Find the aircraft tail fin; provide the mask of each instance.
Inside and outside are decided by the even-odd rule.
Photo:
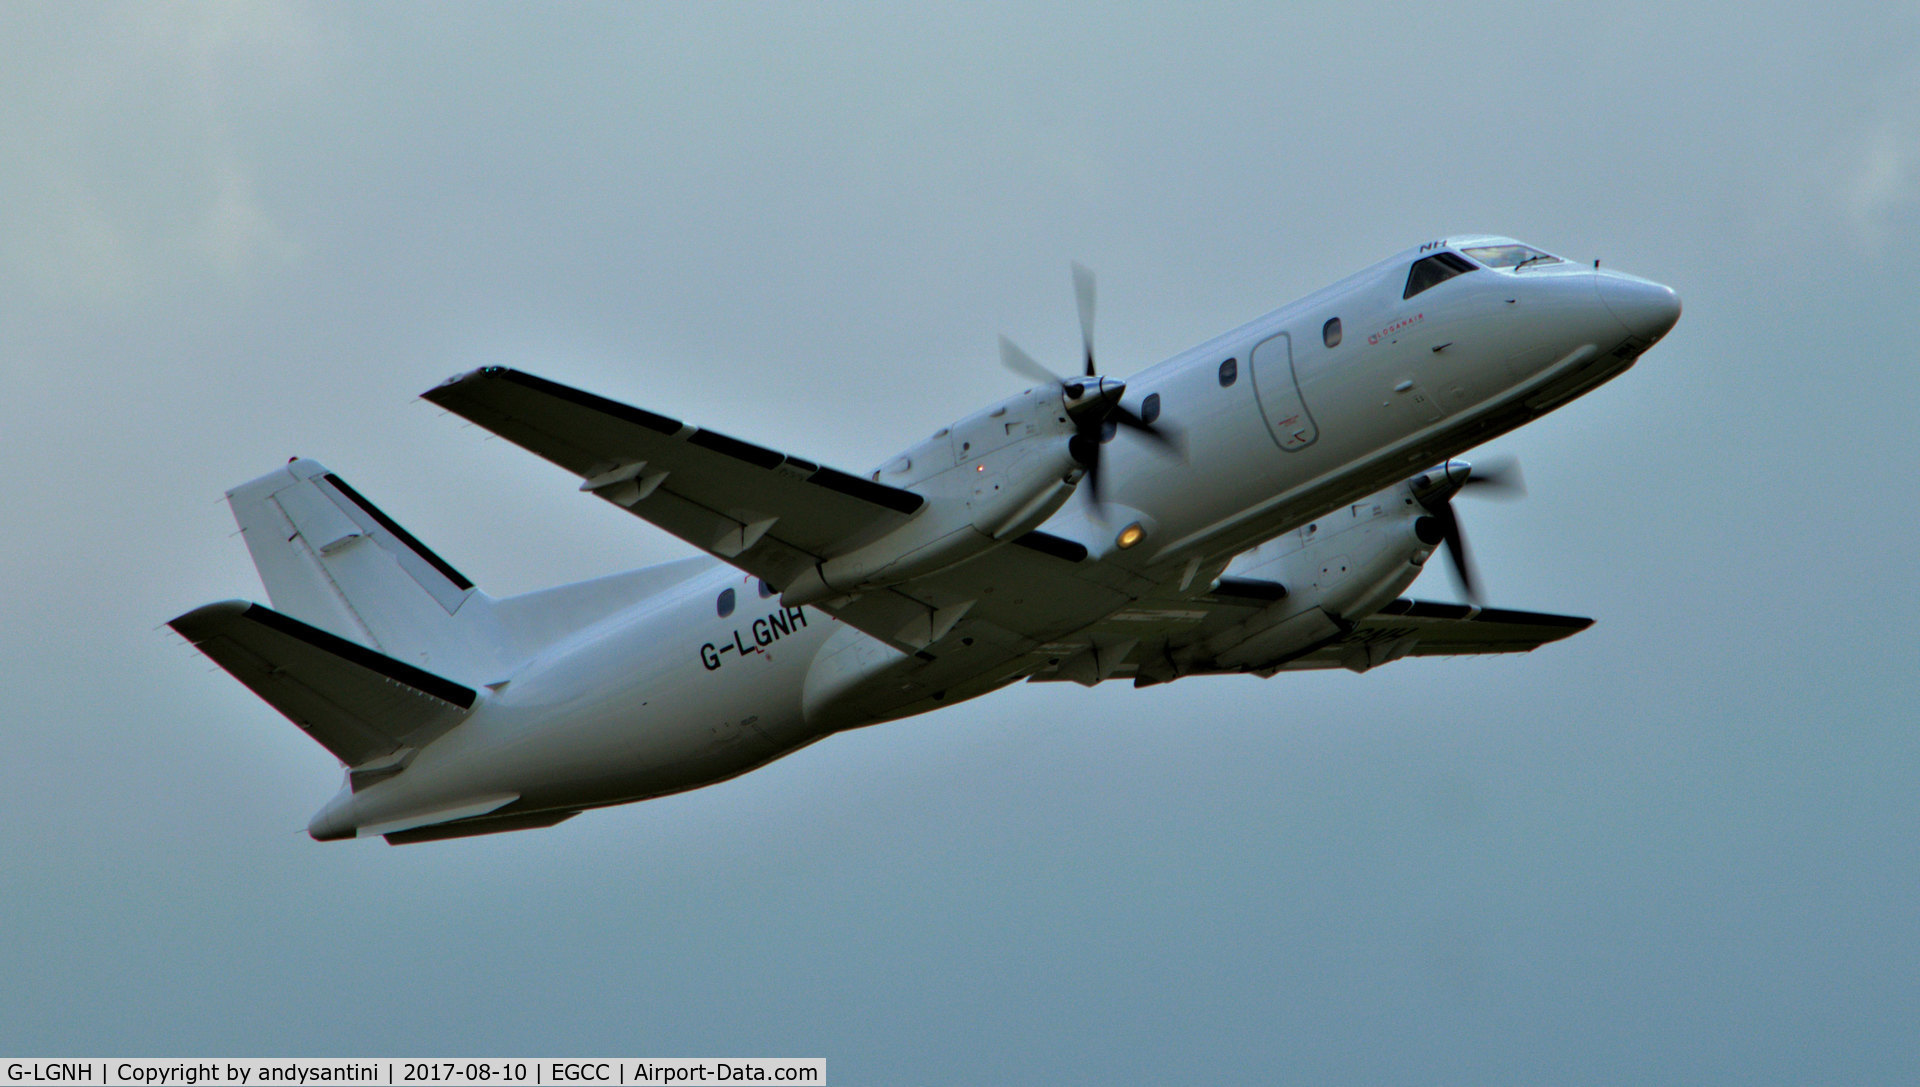
[[[350,767],[365,767],[408,749],[417,749],[462,721],[478,698],[475,690],[269,609],[242,601],[227,601],[199,607],[170,621],[169,625]]]
[[[463,575],[319,462],[301,458],[228,492],[228,500],[274,608],[286,616],[411,664],[471,679],[497,664],[503,638],[491,613],[492,602]]]
[[[715,563],[703,556],[501,599],[487,595],[337,475],[316,461],[300,459],[230,490],[227,497],[273,607],[235,601],[206,605],[175,619],[169,624],[349,766],[357,789],[402,769],[408,755],[463,720],[482,687],[506,682],[528,661]]]

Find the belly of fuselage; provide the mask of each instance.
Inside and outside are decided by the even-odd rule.
[[[663,599],[585,631],[538,659],[489,694],[473,717],[421,752],[405,772],[373,788],[393,795],[360,797],[369,807],[416,806],[459,795],[518,794],[517,811],[603,806],[678,792],[736,776],[820,738],[802,713],[801,693],[807,669],[836,623],[815,609],[783,609],[776,598],[759,598],[753,582],[728,571],[699,579]],[[730,588],[737,603],[729,615],[719,616],[715,601]]]

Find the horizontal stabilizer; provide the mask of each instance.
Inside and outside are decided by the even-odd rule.
[[[169,624],[210,658],[296,724],[348,766],[357,766],[408,747],[418,748],[457,724],[477,700],[474,690],[258,605],[239,600],[209,604],[173,619]]]

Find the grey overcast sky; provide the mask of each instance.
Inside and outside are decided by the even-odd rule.
[[[1920,689],[1913,552],[1920,187],[1920,10],[1903,3],[993,6],[105,4],[0,5],[0,510],[5,788],[0,800],[0,1055],[825,1055],[833,1082],[1910,1083],[1920,1079]],[[1365,676],[1193,679],[1150,690],[1026,685],[934,715],[836,737],[736,782],[527,833],[408,848],[308,841],[303,825],[338,784],[331,758],[160,625],[203,601],[263,596],[220,494],[295,454],[320,457],[490,592],[511,593],[678,556],[684,545],[580,494],[560,471],[415,399],[452,372],[506,363],[855,471],[1017,385],[995,362],[999,331],[1065,367],[1077,348],[1068,261],[1100,271],[1103,357],[1122,376],[1412,243],[1469,230],[1504,233],[1674,284],[1687,314],[1633,372],[1494,446],[1526,464],[1526,502],[1461,506],[1495,604],[1596,616],[1588,633],[1521,659],[1406,661]],[[1440,572],[1414,595],[1451,598]]]

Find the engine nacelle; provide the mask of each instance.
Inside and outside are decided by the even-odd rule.
[[[1342,632],[1347,622],[1369,615],[1399,596],[1418,577],[1438,543],[1426,510],[1418,504],[1408,483],[1401,483],[1328,515],[1300,529],[1239,555],[1224,576],[1280,583],[1287,595],[1241,625],[1208,639],[1195,655],[1221,666],[1263,672],[1307,652]]]
[[[915,491],[928,499],[921,509],[893,531],[805,570],[782,590],[783,605],[798,606],[896,583],[956,565],[1035,528],[1049,518],[1072,494],[1084,471],[1068,450],[1075,429],[1063,410],[1059,389],[1042,387],[1005,401],[943,430],[880,469],[875,479]]]

